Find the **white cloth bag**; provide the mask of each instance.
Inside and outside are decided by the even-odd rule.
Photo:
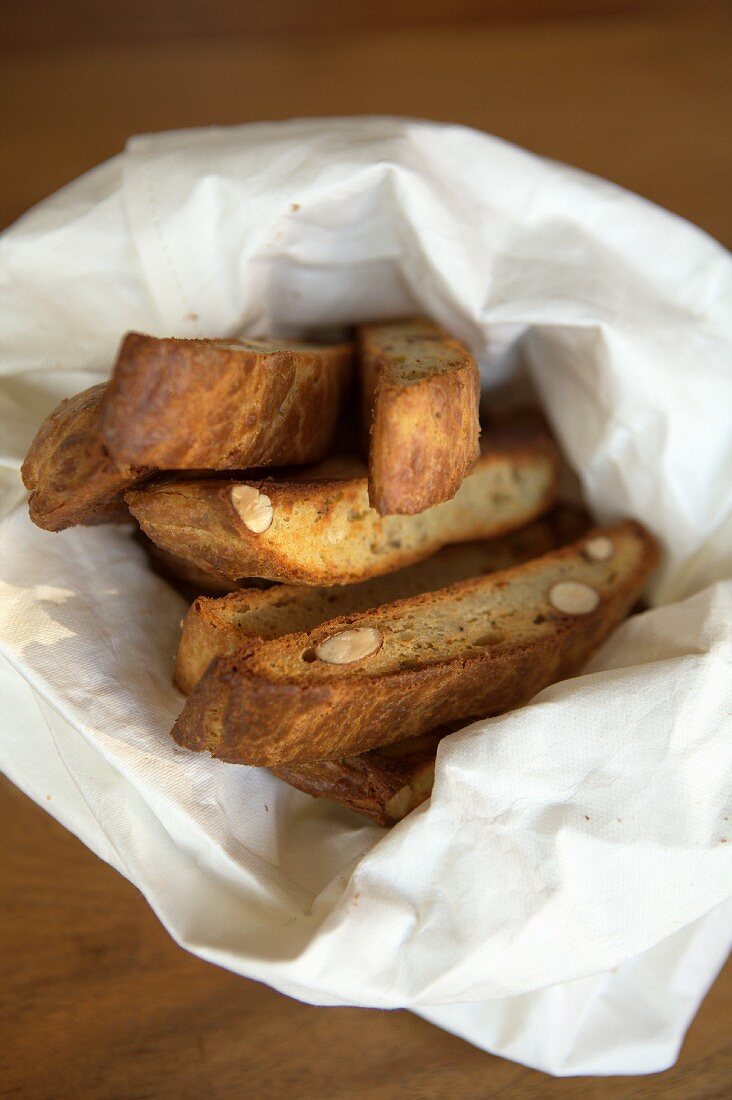
[[[686,1027],[730,945],[732,909],[730,700],[732,511],[732,264],[720,246],[686,223],[614,186],[463,128],[386,118],[299,121],[148,136],[27,214],[0,239],[0,585],[0,764],[15,782],[141,889],[173,937],[193,952],[311,1003],[407,1007],[484,1048],[556,1074],[652,1072],[673,1063]],[[309,799],[260,770],[231,766],[178,748],[166,734],[182,700],[169,681],[184,601],[151,572],[125,526],[42,533],[28,522],[17,470],[39,420],[60,398],[108,375],[122,332],[135,329],[161,335],[300,334],[369,317],[428,311],[473,345],[488,388],[531,380],[598,519],[635,515],[661,539],[665,558],[651,590],[652,609],[622,626],[581,676],[549,688],[522,710],[474,725],[442,742],[432,800],[389,833],[334,805]]]

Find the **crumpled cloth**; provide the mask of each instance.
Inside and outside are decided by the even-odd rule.
[[[732,519],[732,264],[723,249],[697,229],[617,187],[467,129],[389,118],[297,121],[135,138],[126,151],[31,211],[0,239],[0,763],[12,780],[138,886],[176,940],[199,955],[312,1003],[407,1007],[488,1050],[556,1074],[652,1073],[673,1063],[686,1027],[728,950],[732,931],[730,672]],[[548,688],[523,709],[472,725],[441,743],[433,799],[389,832],[330,803],[312,800],[260,770],[229,765],[178,748],[166,734],[182,703],[169,678],[185,602],[152,572],[125,525],[44,533],[29,524],[18,477],[19,463],[42,417],[63,396],[108,376],[122,332],[135,329],[161,335],[305,334],[365,318],[428,311],[471,344],[481,363],[488,402],[532,385],[598,520],[637,516],[662,540],[664,560],[649,593],[651,609],[621,626],[580,676]]]

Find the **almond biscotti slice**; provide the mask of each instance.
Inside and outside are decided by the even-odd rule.
[[[453,497],[478,455],[480,382],[477,363],[466,347],[435,323],[423,318],[362,325],[358,328],[363,418],[370,431],[369,468],[369,501],[380,515],[417,514]]]
[[[498,714],[526,702],[548,684],[575,674],[635,603],[658,560],[655,540],[638,524],[631,521],[595,530],[573,544],[513,568],[365,612],[328,621],[313,630],[242,648],[235,654],[215,660],[193,690],[172,732],[177,743],[197,751],[206,750],[225,761],[265,766],[343,758],[426,732],[445,722]]]
[[[307,585],[328,585],[353,583],[395,570],[425,558],[447,544],[492,537],[526,524],[548,509],[555,499],[558,463],[557,449],[545,427],[536,419],[526,418],[486,431],[482,455],[454,498],[417,516],[381,516],[369,506],[366,476],[320,478],[316,468],[307,478],[152,483],[127,495],[128,506],[147,535],[159,546],[204,568],[236,580],[250,576]]]
[[[41,528],[57,531],[76,524],[90,524],[130,519],[122,496],[125,490],[166,469],[225,469],[318,461],[330,444],[352,372],[352,345],[322,346],[276,340],[230,341],[158,339],[133,333],[123,338],[112,382],[93,387],[61,403],[42,423],[20,471],[25,486],[32,491],[29,507],[32,520]]]
[[[360,755],[341,759],[306,763],[291,763],[272,768],[273,773],[292,786],[314,797],[329,799],[370,818],[378,824],[390,826],[405,817],[430,797],[434,781],[436,755],[439,742],[456,727],[448,725],[435,732],[404,740]]]
[[[588,526],[586,515],[578,510],[561,507],[547,517],[508,535],[493,539],[446,547],[430,558],[401,570],[357,584],[322,588],[287,585],[275,585],[265,591],[246,588],[219,598],[200,597],[194,601],[184,621],[175,667],[175,682],[184,693],[188,694],[214,658],[232,653],[252,639],[267,640],[290,633],[308,630],[331,618],[362,611],[399,599],[413,596],[496,570],[505,569],[542,554],[579,536]],[[181,571],[176,558],[176,572]]]
[[[105,444],[118,463],[162,469],[241,469],[259,466],[293,465],[318,461],[328,450],[352,375],[353,347],[349,344],[328,346],[274,339],[208,340],[162,339],[131,332],[123,339],[104,405],[101,428]]]
[[[22,482],[31,492],[29,503],[30,517],[36,525],[47,530],[58,531],[76,524],[93,524],[129,519],[129,513],[123,499],[124,490],[152,475],[155,471],[128,465],[118,465],[106,449],[100,433],[100,415],[107,386],[103,383],[92,387],[62,402],[44,421],[32,442],[21,469]]]

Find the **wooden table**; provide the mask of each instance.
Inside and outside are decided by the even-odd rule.
[[[0,1055],[0,1096],[53,1100],[164,1100],[234,1100],[240,1098],[310,1100],[513,1100],[614,1100],[618,1098],[698,1100],[724,1096],[732,1080],[732,965],[717,982],[692,1026],[678,1065],[660,1076],[614,1079],[554,1079],[484,1053],[406,1012],[311,1007],[221,970],[185,953],[169,938],[138,891],[12,786],[0,781],[0,884],[0,940],[5,949],[0,999],[6,1007]]]
[[[461,21],[446,24],[437,1],[405,5],[420,26],[402,25],[395,5],[343,7],[329,23],[308,27],[293,6],[253,4],[255,34],[242,31],[242,5],[220,0],[195,17],[196,5],[167,6],[170,23],[155,17],[156,6],[129,0],[110,6],[108,26],[98,15],[107,6],[31,0],[10,12],[0,58],[0,224],[5,224],[43,196],[121,148],[130,132],[301,115],[368,113],[408,114],[464,122],[611,178],[688,217],[728,244],[732,242],[729,63],[730,4],[527,0],[497,4],[497,19],[480,20],[480,3],[455,3]],[[0,930],[3,957],[0,1095],[43,1098],[311,1098],[425,1098],[550,1097],[711,1098],[732,1094],[732,969],[718,980],[691,1030],[676,1068],[649,1078],[556,1080],[482,1053],[404,1012],[312,1008],[205,964],[174,946],[137,891],[8,784],[1,787]],[[330,5],[314,0],[312,9],[325,19]]]

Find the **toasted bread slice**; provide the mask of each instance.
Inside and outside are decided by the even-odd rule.
[[[427,732],[445,722],[501,713],[525,702],[549,683],[575,674],[636,601],[657,561],[656,543],[637,523],[627,522],[592,532],[573,544],[513,568],[357,614],[334,619],[312,630],[253,645],[214,661],[194,689],[172,731],[177,742],[196,751],[209,750],[222,760],[263,766],[342,758]]]
[[[290,633],[308,630],[331,618],[362,611],[399,599],[418,595],[472,577],[513,566],[577,538],[588,526],[585,513],[575,509],[558,508],[549,516],[511,534],[494,539],[446,547],[430,558],[402,570],[357,584],[324,588],[276,585],[263,592],[247,588],[217,599],[199,597],[192,605],[185,619],[175,667],[175,682],[184,693],[188,694],[214,658],[234,652],[249,640],[268,640]]]
[[[32,442],[21,470],[23,484],[32,491],[29,503],[30,516],[35,524],[47,530],[58,531],[76,524],[93,524],[130,519],[123,497],[126,489],[152,475],[153,471],[127,465],[118,465],[107,451],[100,433],[100,415],[107,386],[103,383],[92,387],[62,402],[44,421]]]
[[[352,583],[389,572],[430,556],[446,544],[496,536],[523,525],[550,508],[556,495],[558,455],[550,435],[538,421],[528,418],[486,432],[483,455],[452,500],[415,517],[381,517],[369,507],[366,476],[319,479],[317,468],[308,479],[230,481],[190,481],[152,484],[125,497],[131,510],[147,535],[161,547],[234,581],[249,576],[307,585],[327,585]]]
[[[381,825],[390,826],[401,820],[430,797],[434,780],[436,754],[439,743],[456,726],[447,726],[435,732],[408,739],[359,755],[338,760],[282,765],[272,768],[273,773],[292,786],[314,797],[327,798],[368,817]]]
[[[455,496],[465,475],[478,457],[480,380],[477,363],[465,346],[431,321],[420,318],[359,326],[358,332],[363,417],[370,430],[369,474],[369,501],[380,515],[417,514]]]
[[[353,345],[323,346],[275,339],[231,340],[161,339],[129,332],[122,342],[102,414],[102,432],[107,448],[119,463],[163,469],[241,469],[258,466],[289,465],[318,461],[328,450],[351,378],[353,358]]]

